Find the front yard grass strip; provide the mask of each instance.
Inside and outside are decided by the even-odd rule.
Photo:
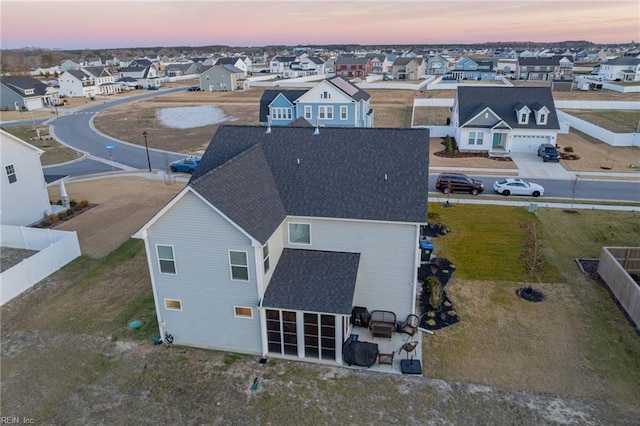
[[[35,137],[36,133],[35,129],[39,127],[41,135],[49,135],[49,126],[36,125],[38,126],[17,126],[4,129],[9,133],[45,152],[39,158],[43,166],[58,164],[74,160],[79,158],[81,154],[77,151],[69,148],[58,143],[55,139],[41,140],[30,140],[30,138]]]

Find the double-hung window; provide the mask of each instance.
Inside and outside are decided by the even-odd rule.
[[[17,181],[17,177],[15,171],[14,165],[6,165],[5,168],[8,180],[10,184],[14,183]]]
[[[173,246],[167,245],[156,245],[156,247],[160,273],[169,274],[176,274],[176,267]]]
[[[289,243],[294,244],[311,244],[310,237],[310,224],[298,223],[289,223]]]
[[[290,120],[292,117],[292,113],[291,108],[272,108],[272,115],[273,119],[282,120]]]
[[[305,106],[304,107],[304,118],[307,120],[311,120],[312,118],[312,106],[307,105]]]
[[[248,257],[247,252],[243,251],[229,251],[229,258],[231,274],[231,278],[234,280],[249,281]]]
[[[333,120],[333,106],[319,106],[319,119]]]
[[[483,132],[477,132],[473,131],[469,133],[469,145],[482,145],[483,143]]]
[[[340,119],[343,120],[347,120],[348,118],[348,106],[340,106]]]

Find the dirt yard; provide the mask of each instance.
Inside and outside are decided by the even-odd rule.
[[[65,185],[69,198],[77,201],[86,200],[97,206],[63,223],[57,225],[55,229],[77,231],[82,254],[98,259],[107,255],[127,240],[185,186],[185,182],[179,182],[169,185],[162,179],[147,179],[140,177],[130,177],[129,173],[122,172],[106,178],[81,182],[72,182]],[[55,185],[49,188],[50,200],[60,200],[59,186]]]

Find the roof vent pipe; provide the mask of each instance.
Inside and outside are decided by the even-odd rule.
[[[388,179],[388,175],[386,174],[384,174],[384,181],[387,181]]]
[[[316,135],[320,134],[319,133],[319,127],[315,127],[313,134]]]
[[[298,165],[300,165],[300,160],[301,159],[297,158],[296,163]]]

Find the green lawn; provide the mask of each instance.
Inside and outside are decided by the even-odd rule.
[[[594,110],[572,109],[565,109],[566,113],[616,133],[632,133],[636,131],[640,122],[640,111],[616,110]]]

